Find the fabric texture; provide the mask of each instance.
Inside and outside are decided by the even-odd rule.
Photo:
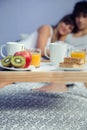
[[[87,90],[84,86],[80,86],[80,87],[75,86],[69,89],[69,91],[64,93],[45,93],[32,91],[29,89],[39,87],[44,85],[44,83],[18,83],[16,84],[14,86],[14,84],[6,86],[5,88],[0,89],[0,130],[86,130],[87,128]]]
[[[87,50],[87,35],[82,36],[78,37],[73,37],[73,34],[69,34],[69,36],[68,34],[65,40],[65,42],[77,48],[85,49],[86,48]]]

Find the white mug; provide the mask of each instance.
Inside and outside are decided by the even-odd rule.
[[[70,56],[69,55],[69,53],[71,50],[72,49],[71,46],[70,46],[67,44],[61,41],[59,41],[55,43],[50,43],[49,45],[45,47],[45,56],[50,59],[51,63],[55,66],[58,66],[60,62],[63,62],[64,61],[64,57]],[[50,51],[50,56],[48,56],[47,52],[48,46]]]
[[[6,55],[13,55],[17,52],[20,51],[24,51],[24,44],[23,44],[16,42],[7,42],[7,43],[2,45],[1,48],[1,56],[4,57],[5,57],[4,53],[3,53],[5,50],[6,47]]]

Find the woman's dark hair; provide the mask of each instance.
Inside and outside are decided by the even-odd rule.
[[[82,13],[82,15],[86,15],[87,17],[87,1],[79,1],[81,2],[77,2],[74,7],[73,13],[74,17],[80,16]]]
[[[74,21],[73,14],[69,14],[65,16],[54,26],[51,27],[55,28],[58,27],[58,26],[60,22],[64,22],[65,24],[69,24],[74,26]]]
[[[74,26],[74,19],[72,14],[69,14],[65,16],[58,22],[61,23],[59,22],[64,22],[65,24],[69,24]]]

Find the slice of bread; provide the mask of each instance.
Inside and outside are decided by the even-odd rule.
[[[65,63],[70,63],[79,64],[80,65],[85,63],[84,59],[80,58],[67,57],[65,57],[64,60]]]
[[[59,65],[59,67],[68,68],[78,68],[82,67],[82,65],[74,63],[61,62]]]

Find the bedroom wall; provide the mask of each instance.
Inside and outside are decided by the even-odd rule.
[[[40,25],[45,24],[56,24],[61,17],[66,14],[72,12],[73,7],[76,2],[80,0],[0,0],[0,45],[6,43],[8,41],[14,41],[20,39],[20,34],[25,33],[30,33],[37,29]]]

